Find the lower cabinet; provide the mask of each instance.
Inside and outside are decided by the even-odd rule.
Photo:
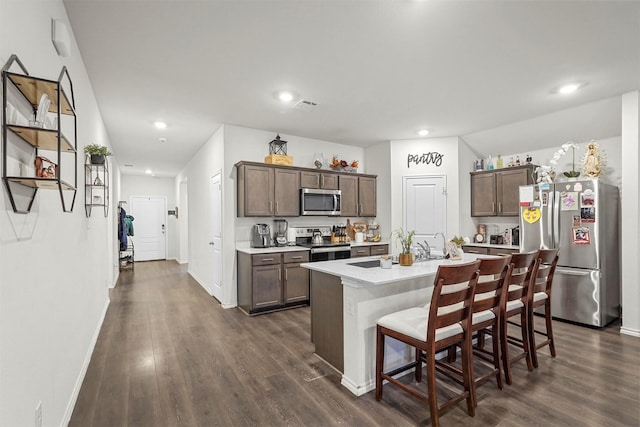
[[[517,249],[506,248],[492,247],[483,247],[468,245],[463,245],[463,252],[472,254],[493,255],[507,255],[519,252]]]
[[[287,308],[291,306],[309,304],[309,270],[300,267],[300,263],[308,262],[309,258],[308,251],[293,252],[258,254],[248,254],[238,251],[238,304],[242,310],[249,314],[257,314]]]
[[[379,245],[359,246],[355,246],[351,248],[351,258],[363,257],[384,255],[388,254],[389,250],[389,244],[381,244]]]

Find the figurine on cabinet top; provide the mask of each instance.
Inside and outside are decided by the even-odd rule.
[[[593,139],[587,146],[587,152],[584,159],[583,166],[583,175],[587,177],[596,178],[600,177],[602,170],[602,166],[601,155],[598,150],[599,150],[599,146]]]

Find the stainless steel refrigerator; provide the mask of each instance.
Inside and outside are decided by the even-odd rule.
[[[595,179],[549,184],[541,184],[520,187],[520,252],[526,252],[538,249],[560,247],[559,260],[552,286],[552,317],[598,327],[604,326],[620,316],[620,239],[619,216],[619,192],[617,187],[605,184]]]

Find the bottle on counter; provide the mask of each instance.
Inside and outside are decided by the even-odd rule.
[[[500,154],[499,153],[496,162],[496,168],[499,169],[503,168],[503,162]]]
[[[494,168],[493,161],[491,156],[489,156],[487,160],[487,170],[493,170]]]

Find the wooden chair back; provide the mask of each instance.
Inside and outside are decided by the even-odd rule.
[[[550,295],[553,278],[557,265],[559,257],[559,248],[553,249],[542,249],[538,251],[539,264],[536,276],[535,284],[531,289],[531,294],[538,292],[545,292]]]
[[[479,272],[479,276],[475,291],[475,296],[473,306],[473,312],[475,313],[487,310],[494,310],[496,316],[502,294],[503,285],[508,282],[512,272],[511,256],[507,255],[499,258],[486,258],[480,260]]]
[[[434,283],[434,287],[430,307],[426,342],[436,343],[436,333],[438,329],[460,323],[464,331],[470,331],[472,303],[478,276],[478,269],[481,261],[475,261],[463,264],[441,265],[438,269]]]
[[[537,276],[537,271],[539,263],[538,251],[524,253],[516,253],[511,255],[511,259],[512,269],[509,282],[504,287],[505,297],[501,300],[501,304],[506,310],[506,304],[510,301],[521,299],[526,306],[530,286]]]

